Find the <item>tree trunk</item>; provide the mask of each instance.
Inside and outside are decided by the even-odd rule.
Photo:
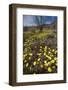
[[[43,26],[41,24],[40,28],[40,32],[44,31],[43,30]]]

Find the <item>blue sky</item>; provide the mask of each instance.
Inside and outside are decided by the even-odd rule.
[[[36,16],[33,15],[24,15],[23,18],[24,26],[37,26],[37,23]],[[44,25],[45,24],[50,24],[54,22],[56,19],[57,21],[57,16],[43,16],[43,21],[42,19]],[[41,16],[37,16],[39,18]]]

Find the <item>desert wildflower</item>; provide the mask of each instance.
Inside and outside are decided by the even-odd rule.
[[[28,65],[30,64],[26,63],[26,67],[28,67]]]
[[[36,61],[34,61],[33,63],[34,67],[36,65]]]
[[[51,65],[51,62],[48,62],[48,65]]]
[[[41,54],[42,53],[38,53],[39,57]]]
[[[31,66],[30,69],[31,71]]]
[[[40,65],[41,68],[43,68],[43,65]]]
[[[51,57],[47,55],[46,56],[50,61],[51,59]]]
[[[27,55],[28,54],[24,54],[24,59]]]
[[[53,69],[55,69],[55,66],[52,66]]]
[[[48,63],[45,63],[44,66],[47,67],[48,65]]]
[[[44,57],[46,54],[47,53],[44,53]]]
[[[31,56],[28,57],[30,61],[31,57]]]
[[[51,59],[51,63],[54,63],[56,61],[52,60]]]
[[[48,72],[52,72],[52,71],[51,67],[48,67]]]
[[[52,49],[52,53],[53,52],[56,50]]]
[[[24,60],[25,64],[27,61],[28,60]]]
[[[42,46],[39,47],[42,48]]]
[[[28,54],[31,56],[32,56],[32,53]]]
[[[49,50],[48,54],[52,53],[50,52]]]
[[[45,65],[47,62],[48,61],[44,61]]]
[[[56,49],[55,54],[57,54],[57,50]]]
[[[38,61],[40,61],[40,58],[38,58]]]
[[[45,49],[47,49],[47,46],[45,46]]]
[[[57,60],[56,56],[54,59],[55,60]]]

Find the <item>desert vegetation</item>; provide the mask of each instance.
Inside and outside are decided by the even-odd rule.
[[[53,28],[51,24],[47,26],[46,24],[46,26],[39,24],[37,26],[25,27],[24,26],[23,39],[23,74],[38,74],[53,73],[57,73],[57,60],[58,62],[57,57],[57,29],[55,27],[57,26],[53,25]]]

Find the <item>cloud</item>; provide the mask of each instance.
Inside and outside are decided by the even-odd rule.
[[[24,15],[23,18],[24,26],[36,26],[38,24],[36,18],[37,17],[33,15]],[[57,21],[57,16],[42,16],[42,20],[43,24],[50,24],[54,22],[56,19]],[[39,18],[41,16],[37,16]],[[40,19],[40,22],[42,25],[41,21]]]

